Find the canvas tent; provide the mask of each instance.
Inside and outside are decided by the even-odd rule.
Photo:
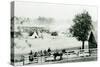
[[[38,32],[35,32],[35,31],[31,33],[30,38],[39,38]]]
[[[88,45],[89,49],[93,48],[97,48],[97,43],[96,38],[93,32],[91,31],[88,41]]]

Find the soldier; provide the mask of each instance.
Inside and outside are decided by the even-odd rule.
[[[34,60],[32,50],[31,51],[29,54],[29,61],[32,62]]]

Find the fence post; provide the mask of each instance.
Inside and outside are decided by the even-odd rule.
[[[23,64],[24,66],[24,58],[25,58],[22,54],[22,58]]]

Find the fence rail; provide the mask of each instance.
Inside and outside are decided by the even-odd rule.
[[[85,60],[90,60],[94,58],[95,59],[97,59],[97,49],[95,48],[93,49],[82,49],[78,50],[80,49],[74,50],[65,50],[65,54],[64,52],[61,60],[58,58],[61,56],[57,56],[56,60],[54,59],[54,55],[52,54],[56,51],[51,51],[51,55],[49,56],[39,56],[35,57],[32,55],[23,55],[19,56],[20,58],[20,60],[18,61],[15,61],[15,65],[16,63],[17,62],[18,62],[22,64],[22,65],[31,64],[40,64],[44,63],[53,62],[51,63],[59,61],[60,62],[64,61],[67,62],[73,61],[77,60],[75,61],[80,60],[78,61]],[[30,56],[32,59],[31,61],[29,58]],[[60,52],[60,50],[57,51]]]

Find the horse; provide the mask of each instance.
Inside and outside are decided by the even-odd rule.
[[[60,57],[59,61],[60,60],[64,59],[62,58],[63,54],[62,52],[60,53],[56,52],[52,55],[54,56],[54,60],[56,60],[56,57],[59,56],[60,56]]]

